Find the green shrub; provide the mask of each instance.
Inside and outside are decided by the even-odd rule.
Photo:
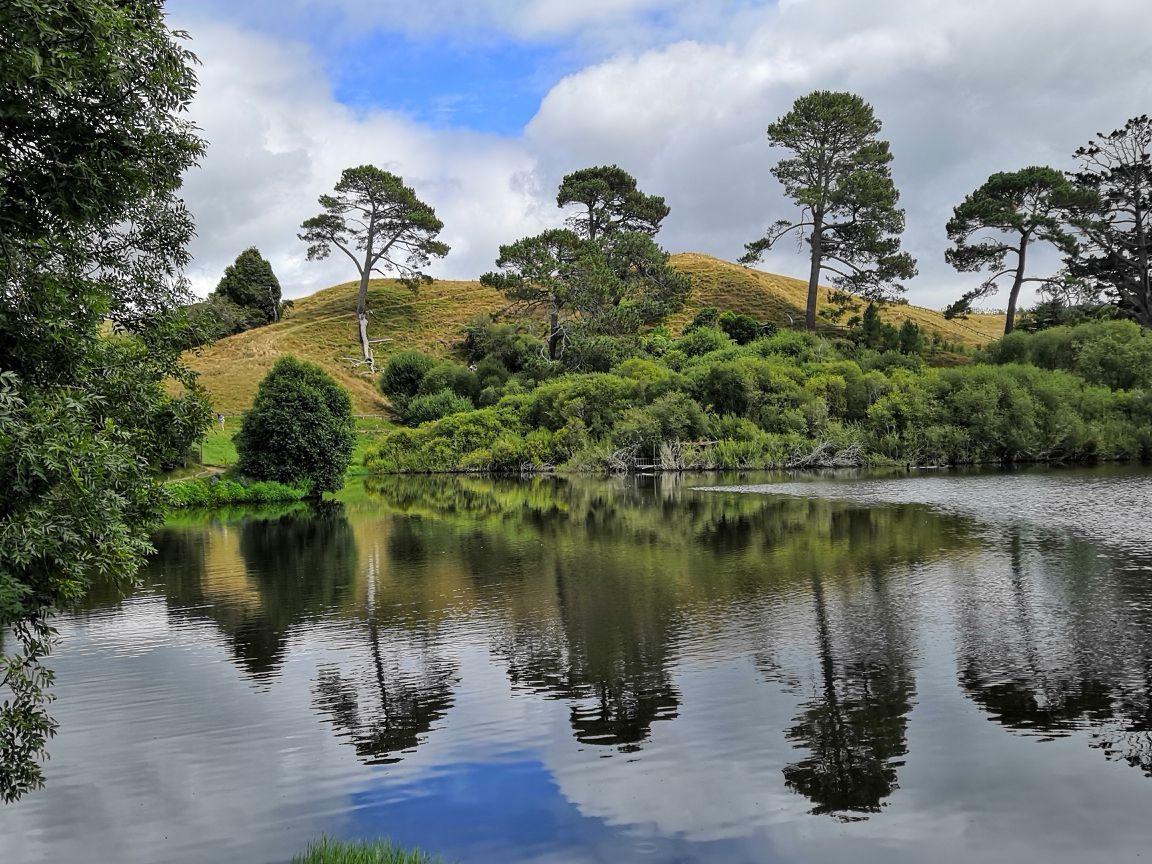
[[[237,473],[258,480],[270,480],[291,485],[305,485],[314,496],[341,488],[354,443],[354,426],[349,395],[321,367],[290,357],[281,357],[260,383],[252,408],[244,416],[240,430],[234,438],[238,454]]]
[[[612,439],[621,446],[636,446],[649,451],[666,442],[692,441],[698,439],[707,432],[707,419],[699,405],[684,393],[674,393],[659,398],[647,406],[630,408],[623,412],[615,426]]]
[[[379,383],[382,393],[396,404],[415,396],[419,391],[424,378],[436,365],[435,359],[419,351],[409,350],[399,352],[388,357],[381,373]]]
[[[164,486],[169,505],[174,508],[211,508],[242,504],[259,504],[298,501],[307,496],[307,489],[271,481],[242,481],[214,478],[198,478],[172,482]]]
[[[1152,389],[1142,385],[1152,365],[1142,352],[1152,340],[1111,322],[1008,337],[981,355],[994,363],[965,363],[949,368],[926,368],[918,356],[833,342],[813,334],[785,331],[740,345],[715,329],[699,326],[671,344],[664,335],[633,345],[635,354],[615,362],[611,372],[554,374],[543,382],[519,372],[482,391],[483,408],[456,413],[384,436],[366,460],[372,471],[519,471],[525,469],[628,471],[638,459],[654,458],[668,468],[751,468],[863,464],[871,460],[926,464],[1141,458],[1152,454]],[[1040,368],[1039,363],[1071,365],[1072,370]],[[1001,362],[1009,358],[1034,358],[1038,364]],[[639,354],[650,341],[661,353]],[[1111,386],[1089,384],[1085,373]],[[460,398],[445,388],[439,398]]]
[[[474,406],[469,399],[454,392],[450,389],[443,389],[436,392],[419,395],[409,400],[404,407],[401,419],[406,425],[414,426],[455,414],[472,410]]]
[[[739,361],[728,361],[705,366],[695,369],[690,377],[694,394],[701,404],[719,414],[748,415],[758,395],[757,383],[752,369],[746,364]]]
[[[605,373],[572,374],[544,383],[529,395],[524,418],[530,427],[541,427],[555,431],[577,420],[592,436],[599,437],[609,432],[617,416],[625,409],[639,402],[642,390],[638,383]]]
[[[418,392],[422,395],[434,394],[447,390],[472,402],[477,398],[481,389],[480,382],[477,375],[465,366],[451,361],[441,361],[427,371],[420,383]]]
[[[733,342],[726,334],[719,330],[705,327],[700,327],[687,332],[675,342],[675,347],[688,357],[697,357],[733,346]]]
[[[732,341],[740,345],[748,344],[761,336],[762,330],[760,323],[754,318],[749,315],[732,311],[726,311],[719,316],[717,323],[719,329],[729,336]]]

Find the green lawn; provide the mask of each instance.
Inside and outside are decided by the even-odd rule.
[[[240,417],[227,417],[223,429],[215,422],[203,440],[201,448],[197,452],[202,453],[201,464],[205,467],[229,468],[235,465],[238,457],[232,438],[240,428]],[[361,473],[361,464],[362,458],[368,447],[384,429],[390,428],[392,424],[382,419],[374,418],[357,418],[356,422],[356,439],[349,471],[350,475]]]

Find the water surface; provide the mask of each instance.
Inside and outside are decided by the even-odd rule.
[[[1001,474],[575,479],[386,478],[335,507],[180,516],[155,537],[157,553],[133,592],[95,590],[85,607],[62,619],[55,712],[60,723],[44,790],[0,811],[0,860],[20,862],[285,861],[319,833],[348,837],[388,836],[462,862],[1128,861],[1152,849],[1152,473],[1142,468]]]

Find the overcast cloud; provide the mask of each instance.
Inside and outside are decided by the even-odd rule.
[[[1151,13],[1143,0],[1103,0],[1089,8],[1069,0],[871,0],[784,0],[780,3],[596,0],[577,4],[560,0],[435,0],[412,12],[407,3],[297,0],[266,16],[261,1],[242,7],[187,0],[174,5],[173,24],[190,30],[201,61],[201,90],[192,112],[210,143],[209,155],[187,181],[187,200],[199,220],[192,280],[201,295],[213,287],[223,268],[244,247],[255,244],[270,258],[289,296],[304,294],[354,275],[341,262],[308,263],[295,231],[346,166],[370,162],[400,173],[441,215],[452,254],[433,269],[440,277],[473,278],[491,267],[497,246],[560,220],[553,203],[556,183],[567,170],[615,162],[638,176],[644,190],[665,195],[673,209],[659,240],[671,251],[701,251],[733,260],[770,222],[791,213],[769,171],[775,159],[764,129],[799,96],[815,88],[852,89],[873,103],[895,154],[894,171],[908,218],[905,246],[918,258],[920,275],[908,285],[911,301],[938,308],[974,281],[944,265],[944,224],[956,202],[993,172],[1037,164],[1071,167],[1071,152],[1098,130],[1111,129],[1152,107]],[[365,46],[364,34],[378,31],[452,44],[464,39],[516,47],[558,46],[581,62],[553,84],[520,134],[502,135],[422,122],[394,108],[396,95],[381,91],[374,107],[350,109],[334,99],[331,76],[344,45]],[[801,277],[806,270],[798,255],[783,249],[766,261],[765,268]]]

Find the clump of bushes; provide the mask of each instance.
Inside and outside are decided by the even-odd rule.
[[[211,508],[242,504],[261,504],[289,502],[303,500],[308,494],[307,488],[284,484],[273,481],[255,481],[213,478],[197,478],[168,483],[164,487],[169,505],[174,508],[192,508],[196,507]]]
[[[491,471],[622,471],[644,466],[684,469],[741,469],[886,463],[949,464],[1131,459],[1152,457],[1152,340],[1128,322],[1105,322],[1011,336],[985,350],[977,361],[946,368],[926,366],[917,349],[923,337],[914,325],[877,331],[896,348],[870,347],[855,337],[838,341],[790,329],[742,341],[751,331],[727,333],[706,309],[679,339],[659,329],[639,339],[597,338],[611,350],[595,362],[579,360],[596,371],[573,370],[564,359],[528,374],[508,368],[509,345],[523,335],[498,325],[475,329],[470,352],[488,344],[497,353],[474,357],[475,368],[465,375],[440,363],[427,364],[407,408],[406,420],[417,427],[387,434],[365,460],[374,472]]]
[[[1152,335],[1133,321],[1114,320],[1085,323],[1073,326],[1058,326],[1032,333],[1017,330],[990,346],[986,351],[987,360],[999,364],[1024,363],[1046,369],[1070,371],[1085,379],[1110,388],[1123,390],[1152,388]]]
[[[318,366],[290,357],[281,357],[260,383],[252,408],[244,416],[240,430],[234,438],[238,452],[237,473],[248,478],[304,486],[312,498],[341,488],[354,444],[354,425],[349,394]]]

